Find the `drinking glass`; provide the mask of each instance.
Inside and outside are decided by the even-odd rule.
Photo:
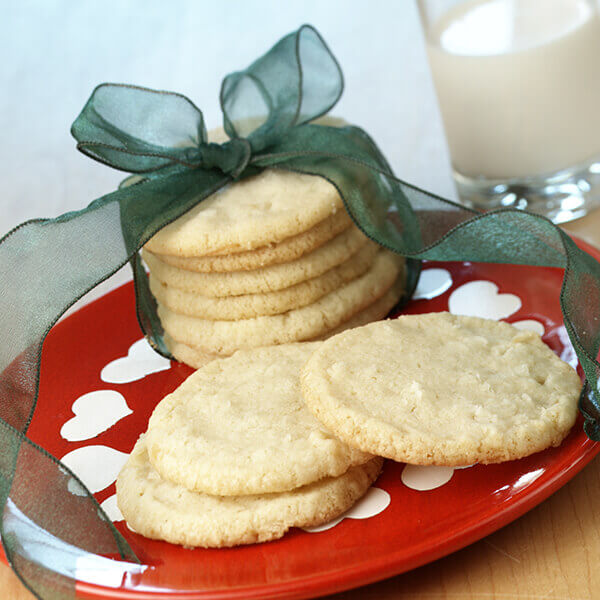
[[[460,199],[464,204],[485,210],[503,207],[516,207],[544,215],[559,223],[578,218],[600,204],[600,17],[595,0],[417,0],[424,32],[428,57],[449,148],[454,178]]]

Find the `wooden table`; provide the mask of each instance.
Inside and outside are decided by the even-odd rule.
[[[362,588],[333,596],[331,600],[388,600],[406,598],[414,600],[483,600],[593,600],[600,597],[600,570],[596,567],[600,554],[600,461],[598,457],[570,482],[539,506],[501,530],[454,554],[408,573]],[[32,600],[33,596],[23,587],[9,568],[0,563],[0,599],[5,600]],[[600,247],[600,209],[588,216],[568,225],[564,229]]]

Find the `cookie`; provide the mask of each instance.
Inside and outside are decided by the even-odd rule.
[[[352,467],[339,477],[322,479],[293,491],[273,494],[223,497],[191,492],[162,478],[148,460],[143,435],[136,444],[116,483],[118,506],[130,526],[143,536],[189,547],[225,547],[269,541],[282,537],[290,527],[308,527],[323,524],[344,513],[364,494],[379,475],[383,461],[374,457],[363,465]]]
[[[395,305],[397,304],[404,290],[404,278],[402,273],[393,285],[383,296],[348,320],[343,322],[337,327],[314,339],[323,340],[338,334],[345,330],[363,326],[369,323],[380,320],[387,316]]]
[[[302,281],[316,277],[347,260],[366,244],[374,245],[357,228],[350,228],[316,250],[288,263],[267,266],[256,270],[219,273],[198,273],[177,268],[166,264],[155,255],[149,252],[143,252],[143,257],[154,277],[167,285],[206,296],[220,297],[270,292],[292,286]]]
[[[347,261],[315,278],[304,281],[292,286],[271,292],[224,297],[210,297],[172,287],[157,280],[154,276],[150,275],[150,289],[160,304],[177,313],[212,320],[231,320],[252,318],[258,316],[279,314],[308,305],[366,272],[373,262],[377,251],[377,246],[368,243]]]
[[[198,369],[207,364],[213,360],[227,356],[204,352],[175,340],[166,332],[164,335],[164,341],[167,348],[176,360],[192,367]]]
[[[347,321],[343,323],[333,330],[329,331],[316,339],[323,340],[344,330],[361,326],[374,321],[384,318],[398,301],[404,288],[402,278],[400,278],[382,297]],[[175,359],[197,369],[211,361],[221,357],[219,354],[211,354],[177,341],[165,333],[165,342],[169,350]]]
[[[285,263],[298,259],[303,255],[316,249],[350,227],[352,223],[351,219],[345,211],[339,211],[305,232],[250,251],[234,253],[213,253],[199,257],[180,257],[163,254],[157,255],[164,263],[182,269],[200,272],[226,272],[258,269],[268,265]]]
[[[259,174],[228,185],[206,199],[179,218],[159,231],[146,243],[146,248],[155,253],[187,257],[201,256],[216,251],[233,253],[246,251],[277,242],[306,231],[332,215],[344,210],[342,199],[334,186],[322,177],[275,169],[266,169]]]
[[[150,460],[162,477],[193,491],[216,495],[245,495],[287,491],[326,477],[342,475],[349,467],[366,462],[373,457],[341,442],[322,425],[305,407],[300,390],[299,370],[321,342],[303,343],[236,352],[232,357],[212,361],[194,373],[157,405],[149,421],[146,442]]]
[[[310,358],[302,372],[302,389],[308,408],[341,439],[367,452],[413,464],[455,466],[476,463],[492,463],[517,459],[559,444],[575,422],[581,383],[575,371],[555,355],[535,333],[518,329],[506,323],[443,313],[404,316],[346,331],[325,341]]]
[[[239,349],[306,340],[319,336],[343,323],[385,294],[393,286],[401,267],[401,258],[386,250],[379,250],[373,263],[367,272],[309,305],[278,315],[262,316],[235,321],[213,320],[201,319],[175,313],[159,303],[158,314],[164,329],[173,339],[208,353],[223,354],[230,354]]]
[[[401,278],[382,297],[347,321],[314,340],[324,340],[344,330],[360,326],[384,318],[398,301],[404,288]],[[208,353],[177,341],[165,334],[165,344],[175,359],[197,369],[203,366],[212,360],[226,356]]]

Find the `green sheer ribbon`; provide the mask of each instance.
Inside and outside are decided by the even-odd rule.
[[[357,127],[331,127],[313,122],[333,108],[343,90],[341,69],[319,34],[308,25],[285,37],[247,69],[225,77],[220,96],[225,128],[231,140],[221,145],[208,143],[202,113],[185,96],[124,85],[102,85],[96,88],[71,129],[80,150],[100,162],[135,175],[125,186],[92,202],[87,208],[52,219],[29,220],[0,239],[0,295],[2,347],[0,351],[0,492],[2,542],[9,561],[26,586],[41,599],[75,598],[75,582],[107,569],[125,574],[143,570],[135,555],[87,489],[69,469],[26,437],[36,404],[42,343],[51,327],[70,305],[129,261],[133,267],[140,325],[157,351],[168,354],[138,251],[157,231],[224,186],[270,167],[322,176],[337,187],[353,220],[372,240],[409,258],[408,296],[415,288],[421,259],[545,265],[565,269],[560,301],[566,328],[585,374],[586,384],[580,403],[586,435],[600,441],[600,406],[598,396],[600,328],[600,264],[576,246],[566,234],[543,217],[508,209],[482,215],[400,181],[395,176],[370,136]]]

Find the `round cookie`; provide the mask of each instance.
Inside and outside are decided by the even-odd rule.
[[[165,332],[164,337],[165,344],[170,352],[176,360],[197,369],[199,369],[213,360],[224,357],[227,355],[222,355],[207,353],[177,341],[172,338],[169,334]]]
[[[147,242],[146,248],[155,253],[186,257],[201,256],[211,252],[242,252],[280,241],[306,231],[331,215],[344,210],[342,199],[334,186],[322,177],[275,169],[266,169],[259,174],[228,185],[203,201],[172,223],[163,228]]]
[[[348,260],[315,278],[304,281],[292,286],[271,292],[224,297],[211,297],[169,286],[150,276],[150,288],[157,301],[174,312],[194,317],[213,320],[232,320],[253,318],[258,316],[279,314],[308,305],[366,272],[373,262],[378,250],[374,244],[367,244]]]
[[[302,390],[309,409],[341,439],[367,452],[413,464],[458,466],[477,462],[492,463],[517,459],[561,443],[575,421],[581,383],[575,371],[555,355],[534,332],[520,330],[506,323],[445,313],[404,316],[346,331],[324,342],[307,362],[302,373]]]
[[[386,316],[397,302],[401,295],[404,288],[401,277],[382,297],[347,321],[338,326],[338,327],[315,339],[318,340],[323,340],[344,330],[361,326],[374,321],[381,319]],[[207,353],[193,347],[177,341],[166,333],[164,339],[169,350],[175,359],[197,369],[212,361],[223,356]]]
[[[223,497],[191,492],[160,477],[148,459],[143,435],[136,444],[116,483],[118,506],[130,526],[137,532],[144,536],[190,547],[224,547],[268,541],[282,537],[289,528],[316,526],[327,522],[347,511],[368,489],[380,473],[383,462],[381,458],[373,458],[364,464],[350,468],[347,472],[336,478],[326,478],[292,491],[274,494]]]
[[[285,288],[318,276],[347,260],[366,244],[374,245],[357,228],[349,228],[324,245],[292,262],[267,266],[256,270],[218,273],[201,273],[180,269],[166,264],[155,255],[147,251],[143,251],[143,257],[155,278],[170,286],[207,296],[218,297],[263,293]]]
[[[243,495],[287,491],[313,482],[325,477],[342,475],[349,467],[369,461],[372,456],[350,447],[337,439],[306,409],[301,395],[299,375],[301,368],[320,342],[293,344],[237,352],[231,357],[213,361],[198,370],[158,404],[149,421],[146,442],[150,460],[162,477],[193,491],[216,495]]]
[[[261,316],[237,321],[211,320],[197,318],[178,314],[159,304],[158,314],[164,329],[175,340],[209,353],[230,354],[241,348],[248,348],[306,340],[319,336],[343,323],[381,297],[391,288],[399,273],[401,260],[398,256],[386,250],[379,250],[373,264],[366,273],[324,296],[312,304],[278,315]]]
[[[218,253],[197,257],[180,257],[163,254],[157,255],[164,263],[182,269],[200,272],[226,272],[258,269],[268,265],[285,263],[298,259],[303,255],[316,249],[332,239],[351,226],[352,220],[345,211],[340,211],[322,221],[307,231],[283,240],[276,244],[270,244],[250,251],[234,253]]]

